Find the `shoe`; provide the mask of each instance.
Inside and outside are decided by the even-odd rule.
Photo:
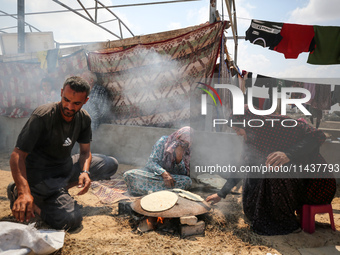
[[[7,196],[10,201],[10,209],[12,210],[13,205],[18,196],[18,195],[15,183],[13,182],[12,182],[8,185],[7,190]]]
[[[300,233],[302,230],[302,228],[298,227],[300,228],[298,228],[291,233]]]

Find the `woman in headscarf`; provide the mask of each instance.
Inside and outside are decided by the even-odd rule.
[[[190,135],[193,130],[187,126],[180,129],[168,136],[162,136],[153,147],[151,154],[144,169],[136,169],[130,170],[124,173],[124,179],[131,194],[138,196],[148,194],[148,191],[158,191],[173,188],[188,189],[192,183],[190,176],[190,148],[191,146]]]
[[[269,173],[271,178],[262,178],[259,174],[255,176],[247,175],[243,180],[243,209],[246,216],[250,221],[254,232],[264,235],[279,235],[291,233],[300,230],[300,225],[295,214],[304,204],[324,204],[331,203],[336,191],[336,182],[331,173],[322,169],[321,173],[306,172],[295,176],[290,173],[286,175],[276,175],[276,173]],[[293,121],[286,116],[276,115],[259,116],[252,114],[246,106],[245,116],[231,116],[230,121],[241,124],[231,125],[238,135],[243,137],[245,142],[243,160],[241,165],[260,166],[296,166],[296,170],[311,168],[315,164],[325,164],[326,162],[319,152],[319,148],[325,140],[325,136],[322,131],[316,129],[300,120]],[[226,196],[241,179],[229,179],[222,189],[217,193],[207,197],[206,201],[216,203]]]

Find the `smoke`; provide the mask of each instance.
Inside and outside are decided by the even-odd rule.
[[[109,81],[107,86],[114,92],[115,96],[114,105],[121,121],[128,121],[129,124],[150,126],[169,127],[173,127],[177,128],[185,124],[181,120],[189,121],[190,109],[190,96],[189,98],[190,86],[185,82],[184,71],[184,65],[175,60],[171,59],[171,55],[158,53],[154,48],[147,49],[141,46],[136,46],[130,60],[122,60],[123,64],[129,65],[126,69],[112,76]]]

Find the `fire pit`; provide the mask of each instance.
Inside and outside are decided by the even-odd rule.
[[[204,201],[195,201],[179,196],[177,201],[174,206],[169,209],[162,211],[156,212],[152,212],[144,210],[141,204],[142,197],[137,199],[129,205],[133,211],[142,217],[135,217],[137,220],[138,226],[137,230],[142,233],[152,230],[159,230],[164,231],[171,233],[179,232],[182,239],[189,236],[204,236],[205,232],[205,222],[201,220],[200,222],[196,216],[202,215],[210,211],[211,209],[210,205]],[[126,202],[125,204],[119,205],[122,209],[127,207]],[[126,212],[129,210],[121,210]]]

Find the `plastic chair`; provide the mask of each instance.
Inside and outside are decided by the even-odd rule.
[[[333,213],[332,207],[331,204],[326,204],[322,205],[303,205],[302,209],[301,218],[301,228],[306,232],[311,233],[311,234],[315,232],[315,214],[329,213],[327,214],[329,214],[331,226],[334,231],[336,231],[334,222]]]

